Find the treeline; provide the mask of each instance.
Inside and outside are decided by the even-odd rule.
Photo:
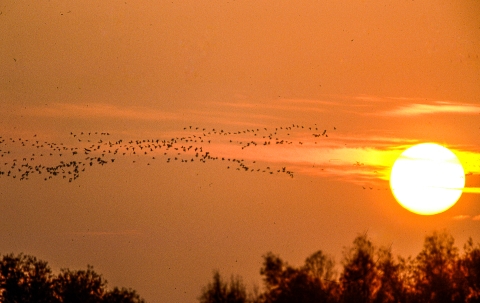
[[[20,254],[16,256],[12,254],[8,254],[3,256],[0,262],[0,302],[7,303],[142,303],[146,302],[132,289],[120,288],[115,287],[111,290],[107,289],[107,281],[99,274],[94,271],[92,266],[87,266],[87,270],[78,270],[72,271],[68,269],[62,269],[58,275],[53,274],[51,269],[45,261],[39,260],[32,256]]]
[[[257,288],[249,292],[241,277],[233,275],[229,280],[223,279],[219,272],[215,271],[211,282],[204,286],[198,299],[200,303],[330,303],[387,303],[391,302],[414,303],[480,302],[480,244],[475,245],[470,237],[461,252],[454,244],[454,238],[446,232],[435,232],[425,238],[423,249],[415,258],[393,257],[390,247],[376,247],[366,235],[361,235],[355,238],[351,247],[344,250],[340,273],[338,274],[333,258],[319,250],[307,258],[301,267],[292,266],[278,256],[270,252],[263,256],[263,264],[260,270],[263,281],[262,292]]]

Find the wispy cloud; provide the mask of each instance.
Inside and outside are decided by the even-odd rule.
[[[281,103],[295,105],[300,105],[304,104],[308,105],[325,106],[330,106],[339,105],[340,103],[336,101],[319,99],[301,99],[285,98],[281,98],[276,102]]]
[[[462,189],[462,192],[467,193],[480,193],[480,187],[466,187]]]
[[[455,216],[451,219],[456,220],[460,220],[458,221],[462,220],[465,220],[470,218],[470,216],[468,215],[458,215],[456,216]]]
[[[444,113],[476,114],[480,113],[480,106],[472,104],[459,104],[451,102],[441,101],[435,101],[429,104],[425,103],[414,103],[410,104],[402,105],[392,110],[383,113],[387,115],[408,116],[413,116]]]
[[[384,184],[388,181],[392,165],[404,149],[419,141],[410,137],[395,137],[395,132],[380,132],[376,129],[354,129],[345,131],[326,122],[321,115],[299,125],[291,124],[289,112],[295,110],[301,111],[313,108],[322,111],[332,106],[343,107],[342,102],[317,100],[301,99],[280,99],[261,103],[249,103],[242,99],[234,102],[210,102],[210,106],[190,109],[179,113],[162,111],[158,109],[130,106],[120,106],[99,103],[85,104],[54,103],[47,106],[29,107],[22,109],[23,114],[51,117],[98,118],[140,119],[153,121],[182,120],[182,125],[174,130],[165,131],[160,135],[168,137],[193,138],[209,152],[212,157],[245,159],[245,164],[252,169],[262,169],[263,164],[275,166],[277,170],[286,167],[297,173],[332,177],[356,183],[377,182]],[[364,96],[360,96],[364,104],[375,102],[387,109],[396,104],[404,104],[396,110],[397,114],[407,115],[408,109],[416,115],[426,111],[421,105],[427,106],[429,112],[435,111],[429,107],[443,107],[442,111],[472,112],[480,107],[472,105],[455,105],[451,102],[434,102],[430,104],[407,104],[413,100],[406,98],[397,98],[398,103],[392,102],[393,99]],[[476,151],[462,151],[465,146],[459,146],[460,150],[455,150],[467,172],[475,174],[480,172],[480,153]],[[470,182],[463,192],[468,193],[480,193],[477,182]],[[260,111],[250,110],[258,107],[285,110],[281,115],[269,110]],[[117,233],[105,232],[91,232],[83,234],[98,235],[112,235]],[[416,98],[414,102],[423,102]],[[255,132],[250,132],[254,126]]]
[[[214,109],[208,110],[202,110],[192,109],[186,113],[194,118],[201,117],[202,124],[228,125],[238,127],[238,126],[249,127],[262,127],[268,126],[267,123],[278,123],[284,120],[283,118],[273,115],[264,114],[260,113],[252,113],[246,114],[242,112],[238,111],[230,111],[226,112],[221,110]]]
[[[230,107],[234,108],[253,109],[263,109],[285,111],[290,112],[294,111],[299,112],[325,112],[326,110],[319,105],[326,105],[321,103],[316,103],[313,101],[306,103],[303,101],[297,103],[293,102],[296,100],[287,100],[283,99],[279,100],[275,103],[267,102],[269,103],[253,102],[212,102],[213,105],[220,106]],[[319,106],[312,106],[317,105]]]
[[[142,235],[142,233],[136,230],[126,230],[124,231],[95,231],[79,232],[75,232],[67,233],[70,235],[91,236],[137,236]]]
[[[465,220],[480,221],[480,215],[471,216],[469,215],[458,215],[451,218],[454,220],[459,220],[457,221]]]
[[[362,94],[357,96],[351,97],[353,99],[366,102],[386,102],[391,100],[391,98],[382,97],[369,95]]]
[[[256,162],[271,163],[275,166],[285,166],[295,172],[301,174],[330,177],[347,180],[354,183],[363,183],[367,180],[372,182],[380,180],[384,181],[388,180],[389,176],[390,168],[394,161],[401,151],[395,149],[385,150],[373,148],[369,148],[347,147],[324,142],[314,143],[305,138],[303,145],[298,142],[270,145],[265,146],[261,145],[254,147],[242,148],[232,145],[227,142],[223,144],[216,143],[209,148],[212,154],[221,157],[227,157],[243,159],[252,163]]]
[[[355,106],[363,105],[373,109],[374,106],[375,112],[368,112],[367,114],[379,116],[415,116],[437,114],[464,114],[471,115],[480,113],[480,106],[476,104],[451,101],[452,100],[434,100],[422,98],[402,97],[386,97],[370,95],[359,95],[355,96],[336,96],[347,100],[349,99],[363,102],[357,103],[354,102]]]
[[[52,103],[47,105],[39,107],[27,107],[22,110],[17,111],[18,114],[34,116],[73,118],[113,118],[130,119],[153,120],[170,120],[181,119],[180,115],[176,113],[157,110],[150,108],[129,106],[117,106],[109,104],[97,103],[74,104],[66,103]]]
[[[279,135],[278,144],[266,145],[262,144],[266,139],[255,138],[248,135],[236,137],[238,141],[243,141],[244,146],[238,145],[236,139],[232,144],[226,136],[223,141],[215,140],[209,148],[213,155],[243,159],[250,161],[259,161],[288,168],[297,173],[310,175],[331,177],[359,184],[367,182],[384,182],[390,179],[391,168],[395,161],[408,146],[416,141],[385,137],[376,137],[368,138],[358,143],[354,137],[333,136],[319,140],[306,131],[300,130],[288,136]],[[460,151],[453,149],[463,163],[465,170],[476,172],[479,168],[475,166],[478,162],[479,156],[478,152]],[[461,192],[476,194],[480,193],[480,188],[476,186],[475,180],[471,180]],[[245,144],[251,142],[256,142],[248,147]]]

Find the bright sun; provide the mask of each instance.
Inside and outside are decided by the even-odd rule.
[[[448,149],[440,145],[432,143],[423,143],[411,147],[404,151],[395,162],[392,168],[390,179],[390,187],[396,199],[403,207],[412,212],[423,215],[431,215],[440,213],[445,211],[454,205],[460,197],[465,184],[465,177],[463,167],[455,154]]]

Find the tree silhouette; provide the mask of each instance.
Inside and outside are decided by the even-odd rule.
[[[447,302],[465,302],[466,296],[463,286],[463,281],[464,277],[461,272],[458,249],[454,245],[454,241],[453,237],[445,232],[435,232],[430,236],[426,236],[423,249],[416,258],[415,262],[414,273],[416,281],[415,289],[417,302],[436,302],[440,303]]]
[[[354,239],[352,247],[345,249],[342,263],[343,267],[339,279],[336,279],[334,261],[320,250],[306,258],[304,265],[297,267],[292,266],[271,252],[264,255],[260,273],[263,277],[263,290],[254,302],[263,303],[331,302],[340,303],[360,302],[377,303],[418,303],[431,302],[436,303],[457,302],[480,303],[480,244],[475,246],[472,239],[467,240],[462,256],[455,245],[453,237],[445,232],[434,232],[425,238],[423,248],[415,258],[394,257],[390,248],[376,248],[368,238],[366,234],[358,236]],[[201,297],[201,303],[220,302],[248,302],[246,301],[228,301],[214,298],[226,298],[230,286],[223,282],[217,272],[212,283],[207,288],[211,294],[220,294],[216,297],[212,295]]]
[[[102,301],[103,296],[105,293],[106,282],[102,277],[94,271],[92,266],[88,265],[86,270],[80,270],[72,271],[68,269],[62,269],[55,282],[56,287],[56,291],[60,297],[62,302],[69,303],[97,303]]]
[[[55,276],[46,262],[39,260],[32,256],[20,254],[16,256],[9,254],[3,256],[0,262],[0,302],[5,303],[77,303],[145,303],[134,290],[122,288],[123,289],[115,288],[109,292],[106,287],[107,282],[103,277],[94,271],[92,266],[87,266],[87,270],[80,270],[72,271],[68,269],[62,269],[59,274]]]
[[[305,263],[303,269],[313,277],[319,280],[320,282],[325,281],[332,281],[335,277],[335,272],[334,268],[335,264],[334,260],[330,257],[326,255],[320,250],[306,258]]]
[[[111,291],[110,291],[105,294],[102,302],[105,303],[145,303],[145,301],[137,294],[135,290],[123,288],[120,289],[116,287]]]
[[[391,248],[380,248],[377,253],[376,272],[379,285],[376,291],[373,301],[375,303],[380,303],[407,302],[407,296],[404,279],[402,276],[402,264],[394,260],[391,250]]]
[[[334,260],[319,251],[307,258],[303,267],[297,268],[290,266],[273,253],[267,253],[264,257],[263,267],[261,269],[261,273],[264,277],[264,284],[266,291],[262,297],[265,303],[307,302],[332,302],[336,301],[335,296],[336,284],[330,281],[334,275],[333,266],[334,268]]]
[[[466,300],[468,302],[480,302],[480,244],[475,247],[474,248],[473,241],[470,237],[464,247],[465,254],[462,260],[462,266],[464,273],[466,282],[466,286],[468,290],[468,294]]]
[[[54,294],[53,283],[53,275],[46,262],[38,260],[34,257],[21,254],[17,256],[10,254],[4,256],[0,263],[0,284],[1,302],[9,303],[10,302],[34,302],[43,303],[58,302]]]
[[[239,276],[236,277],[232,276],[229,283],[225,282],[218,271],[214,271],[213,278],[213,282],[208,284],[207,286],[203,288],[201,296],[199,298],[200,303],[243,303],[254,302],[255,300],[250,299],[247,294],[246,287]]]
[[[375,248],[366,235],[359,236],[353,241],[354,246],[344,252],[344,262],[343,260],[344,269],[340,279],[340,281],[342,288],[341,302],[372,302],[375,290],[379,285],[374,258]]]

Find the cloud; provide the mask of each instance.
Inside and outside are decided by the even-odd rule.
[[[451,219],[456,220],[464,220],[470,218],[470,216],[468,215],[459,215],[455,216]]]
[[[454,220],[459,220],[457,221],[463,220],[470,219],[474,221],[480,221],[480,215],[473,216],[473,217],[469,215],[458,215],[451,218]]]
[[[369,95],[362,94],[354,97],[351,97],[356,100],[368,102],[385,102],[389,101],[390,98],[381,97]]]
[[[243,102],[239,103],[231,102],[212,102],[213,105],[219,106],[223,106],[235,108],[250,109],[258,109],[277,110],[289,112],[315,112],[322,113],[327,111],[319,105],[325,105],[328,104],[321,101],[307,100],[300,100],[280,99],[273,103],[263,103]]]
[[[123,231],[118,231],[114,232],[108,231],[96,231],[78,232],[74,232],[68,234],[72,235],[91,236],[129,236],[142,235],[142,233],[136,230],[127,230]]]
[[[468,193],[472,193],[472,194],[476,193],[480,193],[480,188],[478,187],[466,187],[462,189],[462,192]]]
[[[178,114],[148,108],[131,106],[127,107],[117,106],[109,104],[99,103],[78,104],[62,103],[53,103],[39,107],[28,107],[22,110],[17,111],[18,114],[34,116],[74,118],[115,118],[130,119],[153,120],[173,120],[181,118]]]
[[[387,115],[408,116],[414,116],[430,114],[446,113],[475,114],[480,113],[480,106],[472,104],[458,104],[451,102],[440,101],[436,101],[431,104],[420,103],[416,103],[404,105],[390,111],[385,112]]]

